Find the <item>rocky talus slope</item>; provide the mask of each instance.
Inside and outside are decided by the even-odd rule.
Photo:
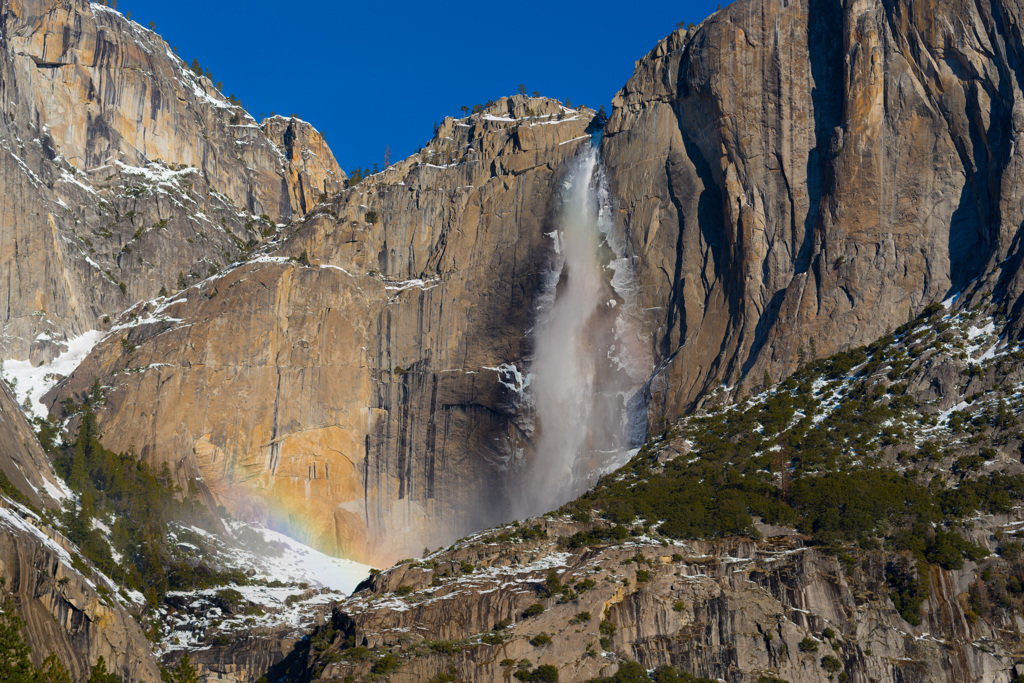
[[[835,357],[739,403],[710,403],[707,412],[684,419],[651,441],[628,467],[605,479],[593,492],[556,513],[475,534],[420,560],[407,560],[370,579],[293,655],[292,680],[370,680],[386,673],[390,681],[450,681],[555,680],[538,676],[538,666],[557,667],[559,681],[582,681],[614,674],[623,662],[634,659],[647,671],[668,665],[688,674],[724,681],[977,681],[1009,683],[1021,674],[1022,576],[1021,399],[1024,383],[1022,346],[1007,339],[1008,323],[992,306],[985,311],[935,312],[858,353]],[[747,519],[749,534],[707,532],[714,540],[687,540],[673,519],[645,520],[632,513],[667,492],[693,486],[693,498],[682,492],[678,505],[691,504],[708,478],[719,476],[717,498],[703,500],[711,529],[737,511],[721,501],[722,492],[764,474],[774,492],[805,517],[794,526]],[[895,481],[919,482],[932,492],[947,490],[945,519],[905,548],[904,513],[879,512],[882,500],[830,482],[821,511],[811,512],[800,503],[824,469],[835,482],[892,472]],[[860,540],[845,537],[835,514],[876,520]],[[1018,478],[996,496],[1010,496],[989,507],[971,496],[1005,477]],[[836,435],[837,445],[808,453],[804,447],[819,436]],[[941,547],[959,534],[973,546],[949,552]],[[685,522],[698,523],[702,510],[687,510]],[[741,427],[753,418],[755,434]]]
[[[65,349],[67,339],[98,328],[133,303],[178,287],[179,277],[193,282],[240,258],[277,230],[276,225],[302,213],[312,194],[336,191],[345,178],[320,136],[305,122],[271,120],[267,133],[239,106],[227,100],[206,77],[192,73],[162,38],[107,7],[82,0],[17,0],[3,4],[0,31],[0,90],[3,94],[0,146],[0,260],[5,296],[0,320],[4,358],[48,361]]]
[[[138,621],[143,617],[144,607],[141,596],[124,593],[117,584],[93,569],[88,560],[47,521],[59,506],[53,495],[61,496],[54,474],[30,428],[6,387],[0,387],[0,472],[6,478],[0,487],[0,603],[13,607],[24,621],[23,636],[32,649],[32,661],[38,666],[49,654],[55,654],[75,680],[85,680],[99,657],[104,657],[110,670],[132,681],[159,682],[158,661]]]

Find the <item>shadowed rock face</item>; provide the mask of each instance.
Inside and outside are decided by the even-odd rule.
[[[0,471],[12,485],[24,494],[31,504],[37,507],[60,507],[55,497],[60,489],[48,458],[37,440],[35,435],[5,383],[0,382]]]
[[[743,0],[716,13],[695,30],[675,32],[639,62],[634,75],[617,97],[604,144],[605,158],[652,312],[647,322],[654,346],[667,367],[652,387],[660,412],[671,414],[690,406],[715,382],[759,384],[765,370],[776,379],[792,370],[802,353],[809,357],[864,343],[901,324],[924,305],[967,287],[969,295],[1007,286],[1011,305],[1021,294],[1017,237],[1024,215],[1018,186],[1022,154],[1016,143],[1022,127],[1020,4],[1012,1],[919,3]]]
[[[274,116],[261,123],[262,131],[283,156],[286,163],[286,182],[289,195],[289,203],[295,212],[304,214],[314,206],[342,189],[346,176],[341,170],[322,135],[308,124],[298,119]]]
[[[311,192],[336,191],[345,178],[318,133],[302,121],[271,122],[269,137],[243,109],[227,101],[207,79],[191,73],[160,37],[102,5],[79,0],[17,0],[4,5],[0,43],[0,90],[3,100],[0,128],[0,272],[4,280],[5,304],[1,312],[3,354],[8,358],[50,360],[68,337],[102,327],[104,315],[115,316],[136,301],[154,296],[163,287],[175,289],[180,274],[191,282],[233,262],[277,230],[274,224],[302,214]]]

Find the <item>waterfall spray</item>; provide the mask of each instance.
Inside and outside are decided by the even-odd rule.
[[[536,331],[530,385],[535,411],[535,451],[528,466],[523,491],[521,517],[551,510],[580,492],[600,474],[626,462],[637,435],[629,427],[637,402],[631,401],[650,371],[649,354],[637,333],[632,296],[632,272],[621,241],[614,233],[604,176],[596,148],[589,148],[574,160],[563,182],[558,228],[550,235],[554,241],[554,256],[540,304],[541,312]]]

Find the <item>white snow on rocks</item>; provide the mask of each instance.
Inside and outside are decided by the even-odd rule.
[[[4,361],[2,367],[2,375],[9,383],[13,384],[18,401],[22,403],[28,398],[30,416],[45,418],[48,412],[41,400],[44,395],[63,378],[69,376],[89,354],[103,336],[102,332],[93,330],[68,340],[66,350],[49,364],[35,366],[28,360],[17,361],[13,360]]]

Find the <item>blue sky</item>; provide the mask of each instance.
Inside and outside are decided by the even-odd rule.
[[[252,114],[296,114],[322,130],[344,170],[381,163],[388,145],[395,160],[409,155],[431,137],[433,124],[447,115],[460,116],[460,108],[514,93],[521,82],[529,91],[593,107],[607,105],[632,72],[634,63],[682,21],[698,22],[716,9],[717,2],[647,0],[622,3],[523,0],[515,3],[335,2],[320,0],[287,3],[265,0],[177,0],[170,2],[119,0],[118,9],[144,25],[155,22],[157,30],[189,62],[195,57],[224,85],[225,95],[235,93]]]

